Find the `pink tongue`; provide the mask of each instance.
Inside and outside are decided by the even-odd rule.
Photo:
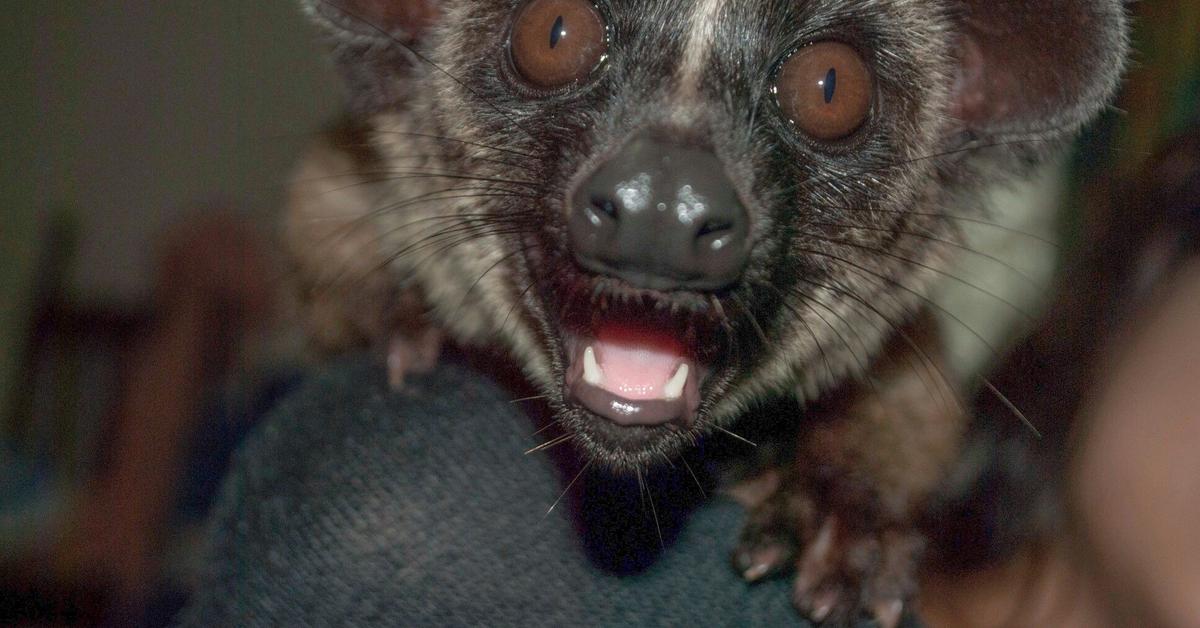
[[[682,347],[675,338],[657,331],[620,326],[605,326],[599,330],[593,345],[599,365],[604,374],[603,388],[612,394],[631,400],[650,400],[663,398],[663,389],[680,364],[686,361]]]

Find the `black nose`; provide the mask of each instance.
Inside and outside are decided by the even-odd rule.
[[[748,216],[719,159],[710,150],[680,145],[647,133],[634,137],[623,149],[594,172],[572,193],[568,232],[577,262],[593,272],[619,277],[637,286],[650,289],[718,290],[733,284],[739,277],[748,258]]]

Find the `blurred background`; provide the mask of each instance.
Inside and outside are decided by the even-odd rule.
[[[188,510],[207,500],[226,450],[290,367],[272,362],[268,324],[274,283],[281,275],[272,252],[275,219],[292,162],[322,124],[337,113],[343,96],[316,36],[292,1],[147,2],[18,0],[7,3],[0,31],[0,72],[5,85],[0,107],[0,174],[5,192],[0,225],[0,626],[19,620],[90,624],[107,614],[115,599],[133,599],[134,608],[165,588],[155,583],[171,570],[162,548],[177,547],[171,534],[187,532]]]
[[[276,288],[283,271],[273,240],[285,179],[300,151],[339,110],[342,94],[315,36],[291,1],[211,0],[202,3],[9,0],[0,34],[0,75],[6,78],[0,113],[0,174],[5,194],[0,209],[0,625],[164,625],[182,602],[196,557],[198,526],[216,492],[229,455],[242,435],[301,375],[293,337],[278,321]],[[1200,1],[1157,0],[1135,4],[1137,54],[1119,104],[1084,137],[1061,181],[1074,208],[1060,227],[1067,242],[1090,220],[1084,208],[1101,203],[1113,186],[1130,179],[1163,143],[1200,123]]]

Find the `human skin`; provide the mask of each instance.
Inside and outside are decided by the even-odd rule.
[[[1181,269],[1175,280],[1162,287],[1159,297],[1116,344],[1106,381],[1083,413],[1090,418],[1073,474],[1074,506],[1095,572],[1104,576],[1100,581],[1114,626],[1150,625],[1182,628],[1200,626],[1200,535],[1195,534],[1200,517],[1200,392],[1200,262],[1193,262]]]
[[[1200,341],[1200,261],[1192,261],[1155,289],[1141,310],[1109,339],[1095,375],[1094,392],[1082,405],[1068,477],[1067,506],[1072,516],[1065,532],[997,567],[961,576],[927,575],[922,602],[923,619],[933,628],[998,628],[1002,626],[1054,625],[1063,628],[1119,628],[1138,626],[1189,628],[1200,626],[1200,537],[1194,533],[1200,517]]]

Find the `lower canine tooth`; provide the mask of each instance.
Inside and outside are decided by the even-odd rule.
[[[671,400],[677,399],[682,396],[683,390],[686,383],[689,372],[689,368],[687,364],[681,364],[675,373],[665,386],[663,390],[664,399]]]
[[[603,382],[603,373],[597,361],[593,347],[590,346],[585,349],[583,367],[583,378],[586,383],[593,386],[600,386]]]

